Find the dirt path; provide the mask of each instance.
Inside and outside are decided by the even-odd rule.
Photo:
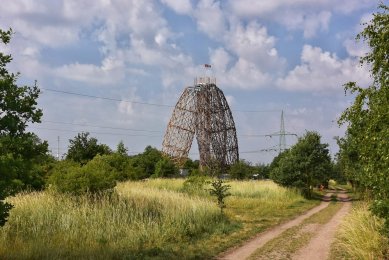
[[[320,205],[312,209],[292,220],[283,224],[282,224],[260,234],[249,241],[242,246],[234,249],[219,257],[217,259],[234,260],[238,260],[245,259],[251,255],[255,250],[261,247],[269,241],[276,237],[286,230],[294,226],[299,225],[302,221],[323,209],[328,206],[329,202],[322,202]]]
[[[345,202],[342,207],[333,217],[329,222],[322,226],[316,235],[311,239],[310,243],[296,253],[291,259],[298,260],[311,260],[318,259],[323,260],[328,259],[330,251],[330,247],[334,237],[339,224],[343,218],[349,211],[351,207],[351,203]],[[346,198],[344,195],[340,198]]]
[[[323,196],[323,202],[318,206],[290,221],[275,227],[265,232],[261,233],[240,247],[228,251],[217,258],[218,259],[239,260],[248,258],[255,251],[263,246],[268,242],[281,234],[286,230],[290,228],[298,225],[311,216],[325,208],[329,205],[332,195],[338,192],[330,192]],[[332,241],[338,226],[341,220],[348,212],[351,206],[351,203],[345,203],[342,207],[334,216],[331,220],[322,227],[309,243],[309,244],[296,253],[296,256],[292,259],[327,259]],[[343,192],[337,194],[337,200],[343,202],[349,201],[347,194]]]

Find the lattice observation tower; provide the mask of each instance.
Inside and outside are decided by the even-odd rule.
[[[235,125],[232,114],[226,99],[222,91],[217,87],[215,78],[207,77],[197,77],[194,82],[194,86],[185,88],[174,109],[166,130],[164,138],[162,151],[173,159],[177,165],[182,166],[188,158],[188,154],[195,136],[197,140],[201,167],[214,167],[216,162],[218,167],[225,168],[239,160],[238,143]]]

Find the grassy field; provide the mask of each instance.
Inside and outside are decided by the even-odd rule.
[[[282,188],[269,181],[230,181],[232,196],[228,197],[224,216],[215,204],[215,199],[202,190],[194,194],[186,192],[183,179],[171,180],[155,179],[142,182],[131,182],[119,183],[113,193],[94,197],[89,196],[73,197],[49,191],[20,194],[8,200],[15,206],[6,225],[0,229],[0,259],[145,259],[149,258],[164,259],[169,258],[202,259],[214,256],[231,246],[238,244],[256,233],[288,219],[316,205],[318,201],[306,201],[295,191]]]

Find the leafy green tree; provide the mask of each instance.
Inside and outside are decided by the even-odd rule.
[[[89,132],[82,132],[72,139],[69,140],[70,143],[66,158],[82,164],[85,164],[99,154],[99,155],[110,154],[112,151],[107,145],[103,144],[98,144],[98,140],[93,137],[89,137]]]
[[[239,160],[239,161],[232,165],[228,171],[228,174],[231,176],[229,177],[235,179],[239,179],[241,180],[250,177],[253,173],[253,167],[247,161],[243,160]]]
[[[279,159],[276,166],[271,171],[271,176],[274,181],[284,186],[295,187],[301,190],[304,195],[309,198],[311,197],[311,192],[313,187],[319,184],[327,184],[332,171],[332,164],[328,148],[327,150],[328,144],[322,144],[320,141],[321,137],[317,132],[308,132],[302,137],[298,141],[290,150],[285,151],[283,155]]]
[[[366,88],[359,87],[356,82],[349,82],[345,84],[345,90],[356,96],[352,105],[344,111],[338,123],[348,125],[347,134],[344,143],[342,143],[341,148],[343,155],[353,152],[358,165],[357,172],[352,174],[352,178],[356,179],[362,188],[370,191],[374,200],[373,205],[373,212],[386,219],[386,226],[389,234],[389,145],[388,137],[389,133],[389,30],[389,7],[381,3],[378,13],[373,14],[373,19],[368,23],[366,23],[363,31],[356,36],[357,40],[363,40],[370,48],[370,52],[360,59],[361,64],[369,65],[372,81],[371,85]],[[354,160],[344,161],[351,170],[352,168],[349,164]],[[342,156],[344,160],[350,159],[350,157]]]
[[[165,157],[161,159],[160,159],[155,166],[155,174],[151,176],[156,177],[170,177],[177,176],[179,171],[177,167],[170,158]]]
[[[131,162],[131,166],[134,171],[135,169],[138,173],[142,173],[143,174],[139,177],[141,178],[145,178],[149,177],[155,173],[155,169],[156,165],[162,158],[162,153],[157,149],[150,146],[147,146],[142,154],[140,154],[132,158]]]
[[[0,52],[0,226],[4,225],[11,205],[4,202],[4,198],[16,191],[16,188],[24,188],[28,186],[35,188],[39,188],[43,186],[42,172],[38,164],[44,159],[48,158],[47,142],[42,142],[34,135],[25,131],[28,123],[32,123],[39,122],[42,115],[42,110],[37,108],[37,101],[40,91],[36,85],[32,87],[26,86],[19,86],[16,84],[19,74],[9,73],[7,69],[7,64],[13,60],[11,55]],[[10,42],[12,34],[12,30],[4,31],[0,29],[0,42],[5,45]]]
[[[116,153],[122,156],[128,156],[128,148],[125,147],[123,141],[120,141],[118,145],[117,146]]]

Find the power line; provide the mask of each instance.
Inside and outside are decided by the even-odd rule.
[[[123,102],[137,104],[153,106],[162,107],[167,107],[171,108],[175,106],[173,105],[163,104],[157,103],[141,102],[137,101],[133,101],[121,99],[109,97],[98,96],[92,95],[73,92],[67,91],[58,90],[46,88],[42,88],[40,89],[45,90],[51,92],[65,94],[79,96],[97,99],[110,100],[108,101]],[[276,109],[272,110],[242,110],[236,109],[238,110],[232,110],[233,112],[252,113],[277,113],[281,111]]]
[[[132,134],[114,133],[107,133],[99,132],[87,131],[90,133],[94,134],[111,135],[131,136],[140,137],[142,136],[147,137],[162,137],[162,135],[148,135],[136,134]],[[31,127],[29,128],[36,129],[47,130],[52,131],[69,132],[75,132],[79,133],[80,131],[75,130],[59,129],[50,128],[40,127]]]
[[[155,132],[160,133],[161,131],[152,130],[140,129],[124,128],[116,127],[102,126],[80,123],[62,122],[46,120],[41,121],[43,122],[57,124],[73,125],[78,126],[83,126],[92,127],[109,129],[120,130],[132,131],[145,132]]]
[[[175,107],[171,105],[153,103],[143,102],[126,100],[114,98],[98,96],[91,95],[78,93],[65,91],[50,89],[46,88],[42,88],[43,90],[60,93],[65,94],[74,95],[92,98],[99,99],[108,100],[113,101],[130,103],[146,105],[162,107]]]
[[[79,126],[83,126],[101,128],[107,129],[122,130],[131,131],[144,132],[159,133],[163,133],[163,131],[154,130],[138,129],[125,128],[115,127],[111,127],[94,125],[77,123],[65,122],[52,121],[48,120],[44,120],[41,122],[46,123],[61,124]],[[242,134],[237,136],[242,137],[248,137],[246,138],[255,137],[253,138],[260,137],[267,137],[270,135],[262,134]],[[36,127],[34,128],[40,129],[58,131],[67,131],[78,132],[75,130],[57,129],[49,128]],[[114,133],[98,133],[101,134],[116,134]],[[129,135],[132,136],[138,136],[136,135]],[[144,136],[148,136],[150,135],[146,135]],[[89,132],[92,133],[94,132]]]

